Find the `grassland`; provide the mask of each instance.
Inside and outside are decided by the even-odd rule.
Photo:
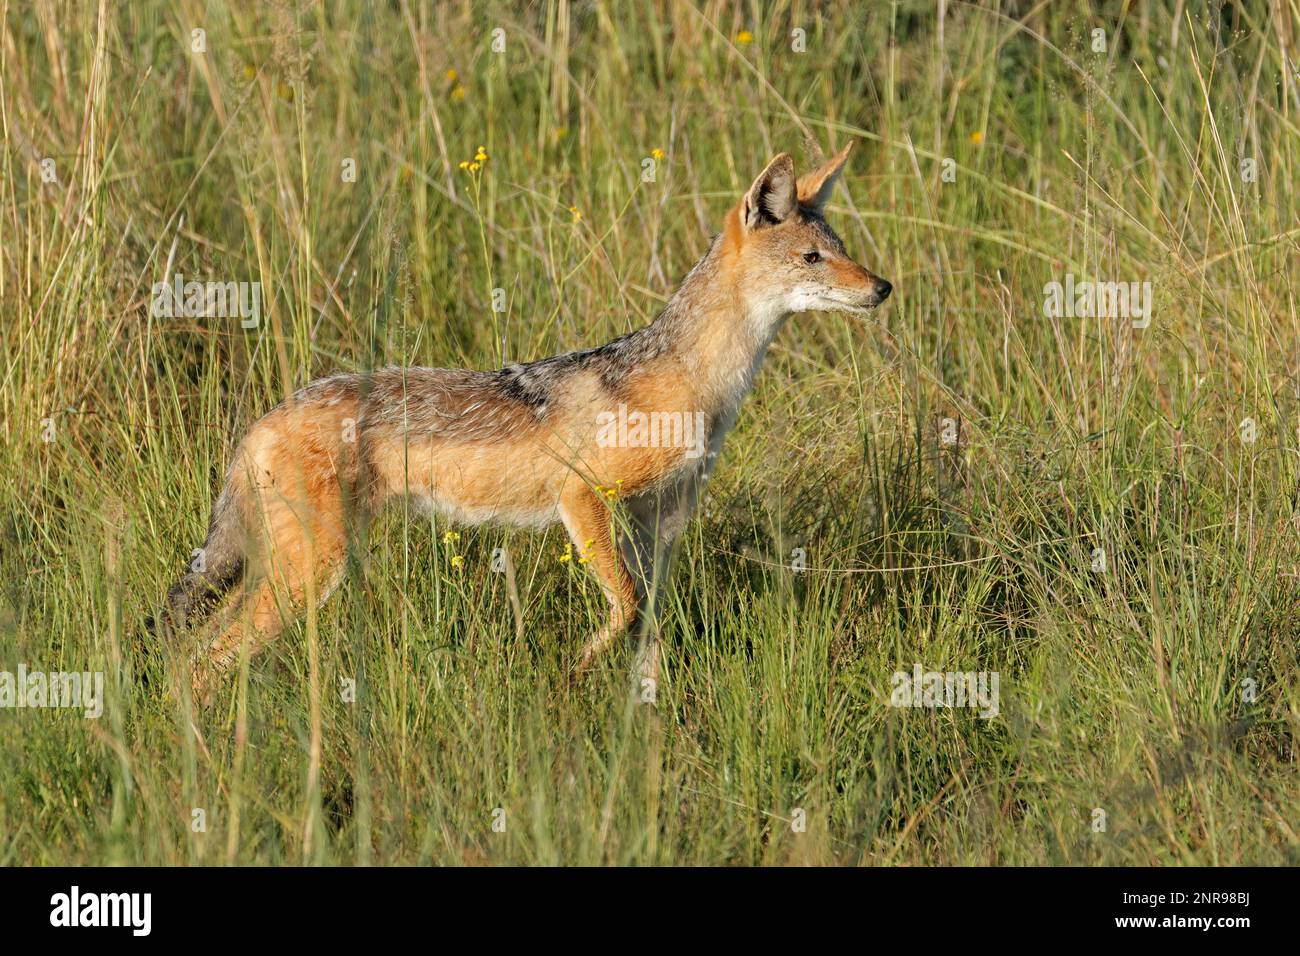
[[[1300,12],[1295,4],[1110,3],[1088,17],[1074,3],[413,3],[0,2],[0,667],[105,672],[107,701],[98,721],[65,710],[0,710],[0,863],[282,864],[1277,864],[1297,861],[1298,441]],[[350,585],[225,687],[212,710],[196,713],[158,690],[168,654],[141,627],[196,546],[233,443],[254,418],[318,374],[397,363],[488,368],[600,342],[650,321],[768,156],[788,149],[802,165],[852,136],[862,141],[829,214],[854,255],[896,286],[877,318],[796,315],[780,335],[682,546],[664,620],[664,675],[655,708],[640,703],[625,649],[574,688],[566,673],[603,607],[597,586],[561,554],[563,536],[475,529],[446,544],[443,523],[402,508],[385,514]],[[890,707],[892,674],[925,668],[1000,674],[1000,714]],[[261,322],[151,315],[151,285],[173,275],[262,284]],[[1151,322],[1044,316],[1044,288],[1066,276],[1152,284]],[[525,622],[521,635],[492,554],[511,553]],[[482,145],[491,157],[475,177],[458,168]]]

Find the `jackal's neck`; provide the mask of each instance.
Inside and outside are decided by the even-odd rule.
[[[725,238],[720,235],[684,280],[651,327],[662,339],[670,356],[686,370],[689,386],[706,413],[726,415],[734,411],[749,391],[770,344],[787,316],[775,301],[754,303],[744,292],[734,270],[728,268]]]

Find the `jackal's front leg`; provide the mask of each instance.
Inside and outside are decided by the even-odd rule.
[[[631,499],[628,503],[629,529],[622,543],[625,560],[632,571],[639,593],[639,636],[635,673],[643,681],[659,682],[660,630],[663,608],[662,603],[675,541],[687,522],[698,495],[699,473],[688,475],[674,484],[650,494]]]
[[[602,497],[586,485],[579,485],[565,495],[560,504],[561,518],[577,553],[586,556],[610,603],[608,621],[590,637],[582,650],[577,668],[580,673],[622,633],[635,624],[638,608],[637,588],[616,543],[609,507]]]

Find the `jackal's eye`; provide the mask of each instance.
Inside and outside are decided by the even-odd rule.
[[[821,261],[821,256],[819,252],[815,250],[803,253],[802,257],[805,262],[809,264],[815,264]]]

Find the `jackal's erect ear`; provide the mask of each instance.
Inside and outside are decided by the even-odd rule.
[[[739,211],[741,224],[747,232],[783,222],[793,214],[797,206],[796,185],[793,162],[789,154],[781,153],[775,157],[755,180],[741,202]]]
[[[851,139],[840,151],[818,168],[799,177],[797,185],[798,204],[820,213],[830,197],[849,156],[855,141]]]

